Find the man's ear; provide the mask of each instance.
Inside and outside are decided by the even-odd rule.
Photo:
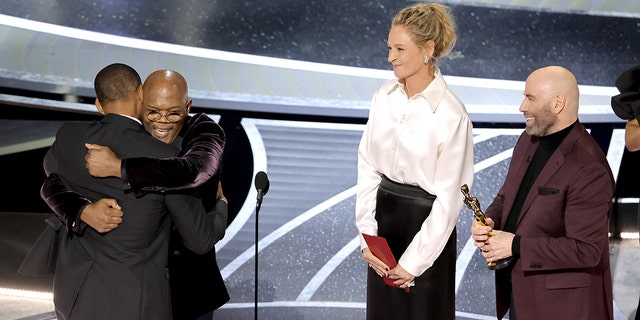
[[[143,101],[143,97],[144,93],[143,94],[143,89],[142,85],[139,85],[136,90],[136,92],[140,101]]]
[[[566,105],[566,97],[562,95],[556,95],[556,97],[554,103],[554,111],[557,115],[558,114],[563,110]]]
[[[189,99],[186,104],[186,108],[185,109],[187,114],[189,114],[191,106],[192,106],[192,101],[193,100]]]
[[[95,105],[99,113],[104,115],[105,113],[105,112],[101,104],[98,99],[97,97],[95,100]]]

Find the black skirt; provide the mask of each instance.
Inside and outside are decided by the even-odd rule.
[[[455,319],[455,287],[456,233],[454,229],[442,253],[435,261],[433,265],[420,276],[415,278],[415,286],[411,288],[409,292],[386,285],[381,277],[369,267],[367,282],[367,320],[382,319],[431,319],[438,320]],[[416,186],[405,185],[390,180],[383,176],[377,192],[376,213],[375,217],[378,224],[378,235],[386,239],[397,262],[419,230],[423,222],[429,216],[435,196]]]

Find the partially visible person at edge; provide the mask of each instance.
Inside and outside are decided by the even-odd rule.
[[[615,84],[621,94],[613,96],[611,102],[614,112],[622,119],[627,121],[625,128],[625,145],[628,150],[632,152],[640,151],[640,123],[638,120],[640,116],[640,65],[636,65],[622,73],[616,80]],[[635,320],[640,320],[640,297],[636,311]],[[638,206],[637,218],[638,220],[638,226],[640,226],[640,206]]]
[[[164,159],[144,158],[119,159],[107,146],[89,145],[86,160],[88,172],[97,177],[117,176],[125,180],[137,196],[148,192],[192,192],[200,198],[208,211],[216,211],[216,243],[224,236],[227,220],[227,204],[219,182],[221,162],[225,139],[223,130],[216,122],[203,113],[190,117],[189,113],[192,101],[188,97],[187,81],[178,72],[167,70],[158,70],[149,75],[143,85],[143,109],[141,119],[146,130],[154,137],[168,144],[172,144],[180,150],[177,157]],[[218,267],[214,249],[203,255],[198,255],[184,247],[181,237],[174,229],[171,236],[169,264],[173,318],[178,319],[210,319],[214,311],[230,299]],[[111,198],[92,203],[77,193],[73,201],[69,201],[70,196],[53,176],[45,183],[51,185],[59,184],[54,188],[45,188],[47,202],[66,224],[70,232],[82,233],[87,224],[102,233],[112,231],[127,216],[111,205]]]
[[[55,141],[44,158],[43,165],[47,175],[56,173],[63,184],[73,191],[81,193],[93,202],[106,197],[115,199],[122,210],[129,213],[128,217],[117,229],[105,234],[89,228],[78,234],[68,237],[58,237],[53,293],[56,316],[61,319],[172,319],[168,276],[164,267],[168,262],[169,239],[172,225],[180,232],[187,246],[195,252],[203,254],[213,249],[215,236],[214,215],[206,212],[201,200],[191,195],[150,193],[140,197],[122,191],[123,182],[115,178],[94,178],[87,172],[84,158],[86,154],[85,143],[106,144],[123,157],[137,157],[150,156],[160,158],[176,156],[176,149],[151,137],[136,118],[140,113],[142,106],[142,84],[138,73],[127,65],[116,63],[101,69],[95,78],[96,108],[105,116],[98,122],[67,122],[58,130]]]
[[[396,79],[386,81],[373,95],[369,116],[358,150],[358,177],[355,221],[360,233],[381,236],[386,239],[398,264],[392,269],[372,254],[365,240],[361,238],[362,257],[370,266],[367,279],[366,319],[455,319],[455,305],[456,222],[463,203],[460,187],[463,183],[471,186],[473,177],[473,155],[472,124],[463,104],[448,88],[436,61],[451,51],[456,41],[455,25],[448,7],[434,3],[421,3],[403,9],[394,17],[388,37],[388,60],[392,65]],[[383,277],[390,277],[398,287],[386,286]]]
[[[608,239],[609,221],[615,184],[608,162],[601,148],[578,120],[579,90],[575,76],[567,69],[557,66],[539,68],[530,74],[525,83],[524,98],[519,109],[526,119],[525,130],[516,143],[504,183],[486,210],[486,227],[473,220],[471,230],[474,243],[488,262],[513,259],[508,266],[495,271],[497,318],[502,319],[508,311],[510,320],[566,319],[599,320],[613,319],[613,301]]]

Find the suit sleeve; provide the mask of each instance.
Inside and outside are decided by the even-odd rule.
[[[213,212],[215,227],[215,235],[214,242],[216,243],[222,239],[223,239],[226,233],[226,229],[228,220],[228,206],[226,202],[222,200],[217,200],[216,205]]]
[[[207,213],[200,199],[190,195],[176,194],[170,193],[165,196],[165,203],[175,226],[182,238],[185,246],[190,250],[197,254],[204,254],[211,250],[214,246],[216,241],[215,210],[211,211]]]
[[[58,163],[55,154],[57,145],[55,142],[46,154],[43,163],[43,167],[47,177],[41,186],[40,193],[41,197],[66,226],[68,233],[81,233],[86,226],[80,219],[80,213],[91,201],[87,198],[67,188],[67,187],[57,174],[58,170]],[[66,127],[62,126],[57,135]]]
[[[492,203],[489,205],[485,211],[486,218],[490,218],[495,222],[494,229],[499,230],[503,228],[500,224],[502,219],[501,216],[503,210],[504,198],[504,190],[505,186],[503,185],[498,192]]]
[[[45,180],[40,191],[41,197],[66,226],[68,232],[81,233],[86,225],[80,219],[81,213],[87,205],[91,203],[89,199],[76,192],[69,190],[57,174],[51,173]]]
[[[218,172],[220,168],[225,141],[225,136],[221,127],[214,121],[203,114],[199,114],[189,121],[187,130],[183,137],[180,153],[178,157],[158,159],[144,157],[123,159],[122,166],[123,177],[130,185],[133,191],[138,195],[142,192],[175,190],[198,187]]]

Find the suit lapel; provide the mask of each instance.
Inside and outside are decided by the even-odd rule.
[[[552,155],[537,178],[534,182],[522,206],[521,213],[518,218],[516,225],[516,231],[519,224],[527,213],[529,208],[534,201],[538,196],[538,186],[545,186],[554,175],[555,175],[565,162],[563,153],[559,152],[561,150],[557,149]]]
[[[510,161],[513,164],[518,166],[514,168],[512,182],[512,185],[515,187],[507,189],[505,193],[504,213],[501,217],[500,225],[505,226],[515,201],[517,193],[523,180],[525,174],[539,144],[536,138],[526,135],[526,139],[528,139],[523,155],[521,157],[522,160]]]
[[[561,143],[551,156],[541,172],[533,184],[524,202],[516,225],[516,229],[528,211],[531,205],[538,196],[538,187],[546,186],[551,179],[558,173],[560,169],[565,163],[565,155],[571,151],[584,129],[584,127],[578,122]],[[529,162],[527,162],[527,166],[523,169],[520,176],[522,180],[528,166]],[[535,148],[533,148],[533,152],[535,153]],[[514,204],[511,201],[511,206]],[[531,147],[527,150],[530,151]],[[517,188],[515,192],[517,193]]]

